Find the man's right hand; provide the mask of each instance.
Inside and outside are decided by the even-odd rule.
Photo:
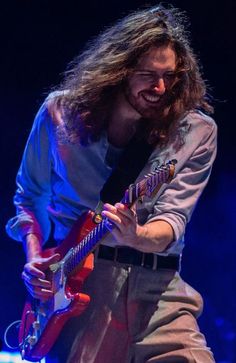
[[[60,254],[55,254],[47,258],[39,257],[35,257],[25,264],[24,269],[22,273],[22,278],[28,291],[33,297],[44,301],[52,297],[53,293],[52,289],[51,282],[46,279],[45,271],[49,268],[50,265],[59,261],[60,259]]]

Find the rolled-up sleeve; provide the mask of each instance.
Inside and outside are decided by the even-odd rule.
[[[16,178],[17,188],[14,198],[14,203],[16,207],[16,216],[10,219],[6,226],[6,230],[9,236],[16,240],[21,241],[24,236],[29,233],[38,234],[43,241],[47,240],[50,232],[50,223],[47,211],[47,207],[49,203],[51,195],[51,188],[50,183],[52,159],[50,149],[50,136],[52,128],[52,123],[45,102],[40,109],[35,118],[32,129],[27,142],[20,167]]]
[[[186,224],[190,219],[197,202],[207,183],[211,172],[212,166],[216,156],[217,142],[217,128],[215,122],[204,124],[200,130],[193,128],[190,134],[185,146],[175,157],[178,161],[174,178],[168,185],[164,185],[159,194],[147,221],[147,223],[157,220],[165,220],[172,226],[174,233],[174,241],[172,245],[178,243],[184,236]]]

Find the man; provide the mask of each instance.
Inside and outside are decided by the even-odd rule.
[[[11,237],[24,243],[27,257],[22,276],[28,291],[35,298],[45,301],[53,295],[51,284],[46,278],[45,271],[50,265],[60,260],[61,256],[55,254],[48,258],[42,258],[42,245],[49,237],[52,220],[54,227],[54,238],[59,243],[66,237],[74,223],[83,212],[95,209],[100,199],[100,191],[133,139],[153,147],[148,160],[138,176],[138,181],[162,164],[176,158],[175,175],[170,183],[162,186],[156,195],[137,203],[130,209],[121,203],[110,203],[105,199],[102,213],[114,226],[111,231],[102,241],[95,254],[95,268],[84,283],[83,290],[91,296],[89,307],[79,318],[72,321],[58,341],[56,359],[64,363],[67,359],[62,351],[70,348],[67,338],[75,340],[67,361],[71,363],[142,362],[214,362],[213,356],[198,328],[196,320],[202,309],[202,300],[199,294],[181,279],[177,266],[184,244],[185,227],[208,180],[216,152],[216,124],[207,114],[213,111],[207,100],[205,85],[200,73],[195,56],[189,45],[183,25],[183,16],[178,10],[158,7],[135,12],[108,29],[89,45],[77,59],[59,90],[49,96],[37,114],[24,154],[17,178],[18,188],[14,199],[18,214],[8,222],[7,231]],[[151,264],[144,263],[147,257],[151,259]]]

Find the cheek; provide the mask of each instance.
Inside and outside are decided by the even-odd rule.
[[[138,93],[144,90],[147,89],[147,85],[146,85],[142,82],[137,81],[135,80],[131,80],[128,85],[129,93],[132,94],[132,95],[137,97],[140,94]]]

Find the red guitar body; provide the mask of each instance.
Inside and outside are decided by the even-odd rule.
[[[67,238],[58,247],[44,250],[43,256],[48,257],[56,253],[60,254],[61,258],[60,263],[50,266],[47,276],[52,282],[54,297],[44,302],[35,299],[31,299],[26,302],[23,312],[22,320],[19,332],[19,341],[22,358],[34,362],[38,361],[44,357],[50,350],[68,319],[74,316],[78,316],[85,310],[88,305],[90,300],[89,296],[81,292],[84,281],[93,269],[93,255],[91,252],[74,271],[67,277],[63,272],[63,258],[67,255],[71,248],[79,244],[87,234],[97,226],[92,220],[92,211],[82,216],[79,220],[73,227]]]

